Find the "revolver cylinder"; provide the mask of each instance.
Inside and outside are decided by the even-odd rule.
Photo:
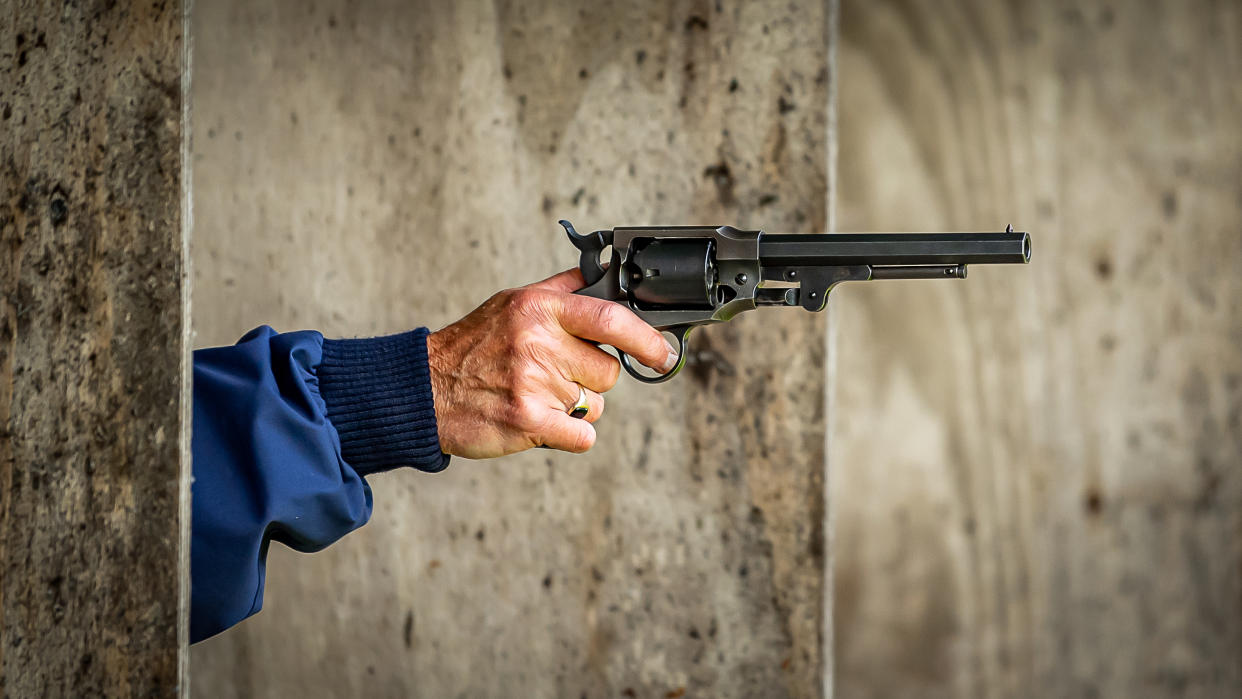
[[[632,253],[628,271],[630,297],[641,307],[713,308],[717,277],[713,241],[709,239],[654,239]]]

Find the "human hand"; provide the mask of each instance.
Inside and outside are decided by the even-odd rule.
[[[619,361],[588,341],[610,345],[657,371],[666,372],[676,364],[676,352],[661,334],[619,303],[572,294],[585,285],[579,270],[572,269],[531,285],[497,293],[464,318],[428,336],[427,343],[433,395],[441,449],[448,454],[474,459],[501,456],[541,445],[581,454],[593,446],[596,436],[593,424],[604,411],[603,393],[614,387],[619,375]],[[579,399],[579,385],[586,390],[590,409],[584,420],[571,417],[566,413]]]

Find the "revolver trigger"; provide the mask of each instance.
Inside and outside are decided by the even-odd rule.
[[[631,377],[643,383],[650,384],[655,384],[667,381],[679,373],[686,363],[688,357],[687,346],[687,339],[690,333],[695,327],[694,325],[683,325],[665,329],[664,330],[672,333],[678,341],[678,360],[672,369],[665,373],[654,376],[647,376],[640,372],[634,367],[628,354],[617,350],[619,359],[622,366]]]

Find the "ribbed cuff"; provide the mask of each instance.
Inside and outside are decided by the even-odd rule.
[[[426,341],[429,330],[422,328],[409,332],[376,338],[324,340],[321,361],[317,370],[320,393],[327,406],[327,416],[340,436],[343,459],[362,476],[407,465],[430,473],[444,470],[450,458],[440,450],[430,377]]]

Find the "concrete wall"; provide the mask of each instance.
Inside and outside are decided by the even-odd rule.
[[[577,259],[554,220],[567,216],[583,230],[626,224],[723,222],[786,231],[820,231],[827,225],[831,6],[816,2],[478,3],[246,3],[201,3],[195,16],[195,322],[199,345],[229,343],[257,323],[356,336],[447,324],[500,288],[526,283],[570,266]],[[194,651],[194,689],[203,696],[819,696],[829,672],[825,640],[824,317],[782,309],[701,333],[695,370],[660,388],[625,380],[612,394],[594,452],[581,457],[539,452],[488,462],[457,461],[441,476],[402,472],[374,477],[376,516],[363,530],[314,557],[273,548],[264,612]]]
[[[839,226],[842,230],[997,229],[1010,222],[1033,233],[1033,262],[1027,269],[974,269],[963,283],[898,283],[842,289],[835,298],[839,353],[832,443],[839,693],[847,697],[954,696],[1233,697],[1242,689],[1242,236],[1238,222],[1242,210],[1242,10],[1237,3],[1156,2],[952,3],[847,0],[842,9]]]
[[[0,696],[168,696],[178,694],[186,654],[185,596],[188,471],[181,468],[189,410],[183,391],[188,352],[183,267],[182,168],[182,3],[56,4],[19,1],[0,4]]]

